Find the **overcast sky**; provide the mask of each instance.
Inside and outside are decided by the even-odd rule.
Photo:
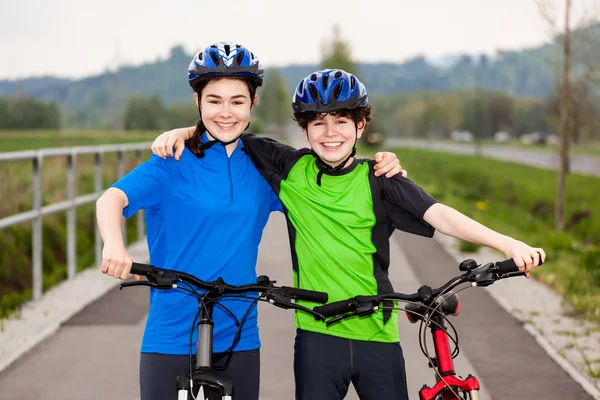
[[[219,40],[235,41],[244,44],[257,54],[265,67],[319,62],[322,42],[330,37],[333,25],[339,23],[342,36],[350,42],[354,58],[359,61],[401,61],[419,54],[435,57],[462,52],[492,54],[499,49],[516,49],[538,45],[548,40],[549,32],[538,11],[535,0],[346,0],[234,0],[0,0],[0,79],[48,75],[77,78],[96,74],[120,64],[138,64],[164,58],[174,45],[181,44],[190,53]]]

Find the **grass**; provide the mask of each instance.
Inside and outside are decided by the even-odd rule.
[[[59,147],[82,146],[89,146],[114,143],[127,143],[151,141],[162,132],[156,131],[54,131],[50,130],[32,131],[23,131],[11,130],[13,131],[0,130],[0,152],[28,150]]]
[[[526,242],[532,246],[543,247],[547,254],[547,263],[532,275],[549,285],[564,296],[573,307],[575,315],[580,315],[600,322],[600,203],[600,178],[573,174],[568,177],[565,215],[568,227],[563,233],[553,230],[557,176],[556,172],[495,160],[468,155],[451,154],[418,149],[393,149],[409,173],[409,177],[437,199],[495,230]],[[577,221],[576,215],[589,215]]]

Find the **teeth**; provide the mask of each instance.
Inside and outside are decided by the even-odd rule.
[[[328,143],[323,143],[323,146],[328,147],[339,147],[341,144],[341,142],[330,142]]]
[[[216,123],[220,126],[227,128],[231,127],[236,123]]]

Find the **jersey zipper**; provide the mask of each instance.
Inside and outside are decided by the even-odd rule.
[[[230,202],[234,202],[233,184],[231,175],[231,171],[230,158],[228,155],[227,160],[227,165],[228,175],[230,187]]]

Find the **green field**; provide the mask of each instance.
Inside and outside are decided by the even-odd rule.
[[[89,146],[113,143],[122,143],[151,141],[162,132],[156,131],[78,131],[0,131],[0,152],[27,150],[46,148],[78,146]]]

